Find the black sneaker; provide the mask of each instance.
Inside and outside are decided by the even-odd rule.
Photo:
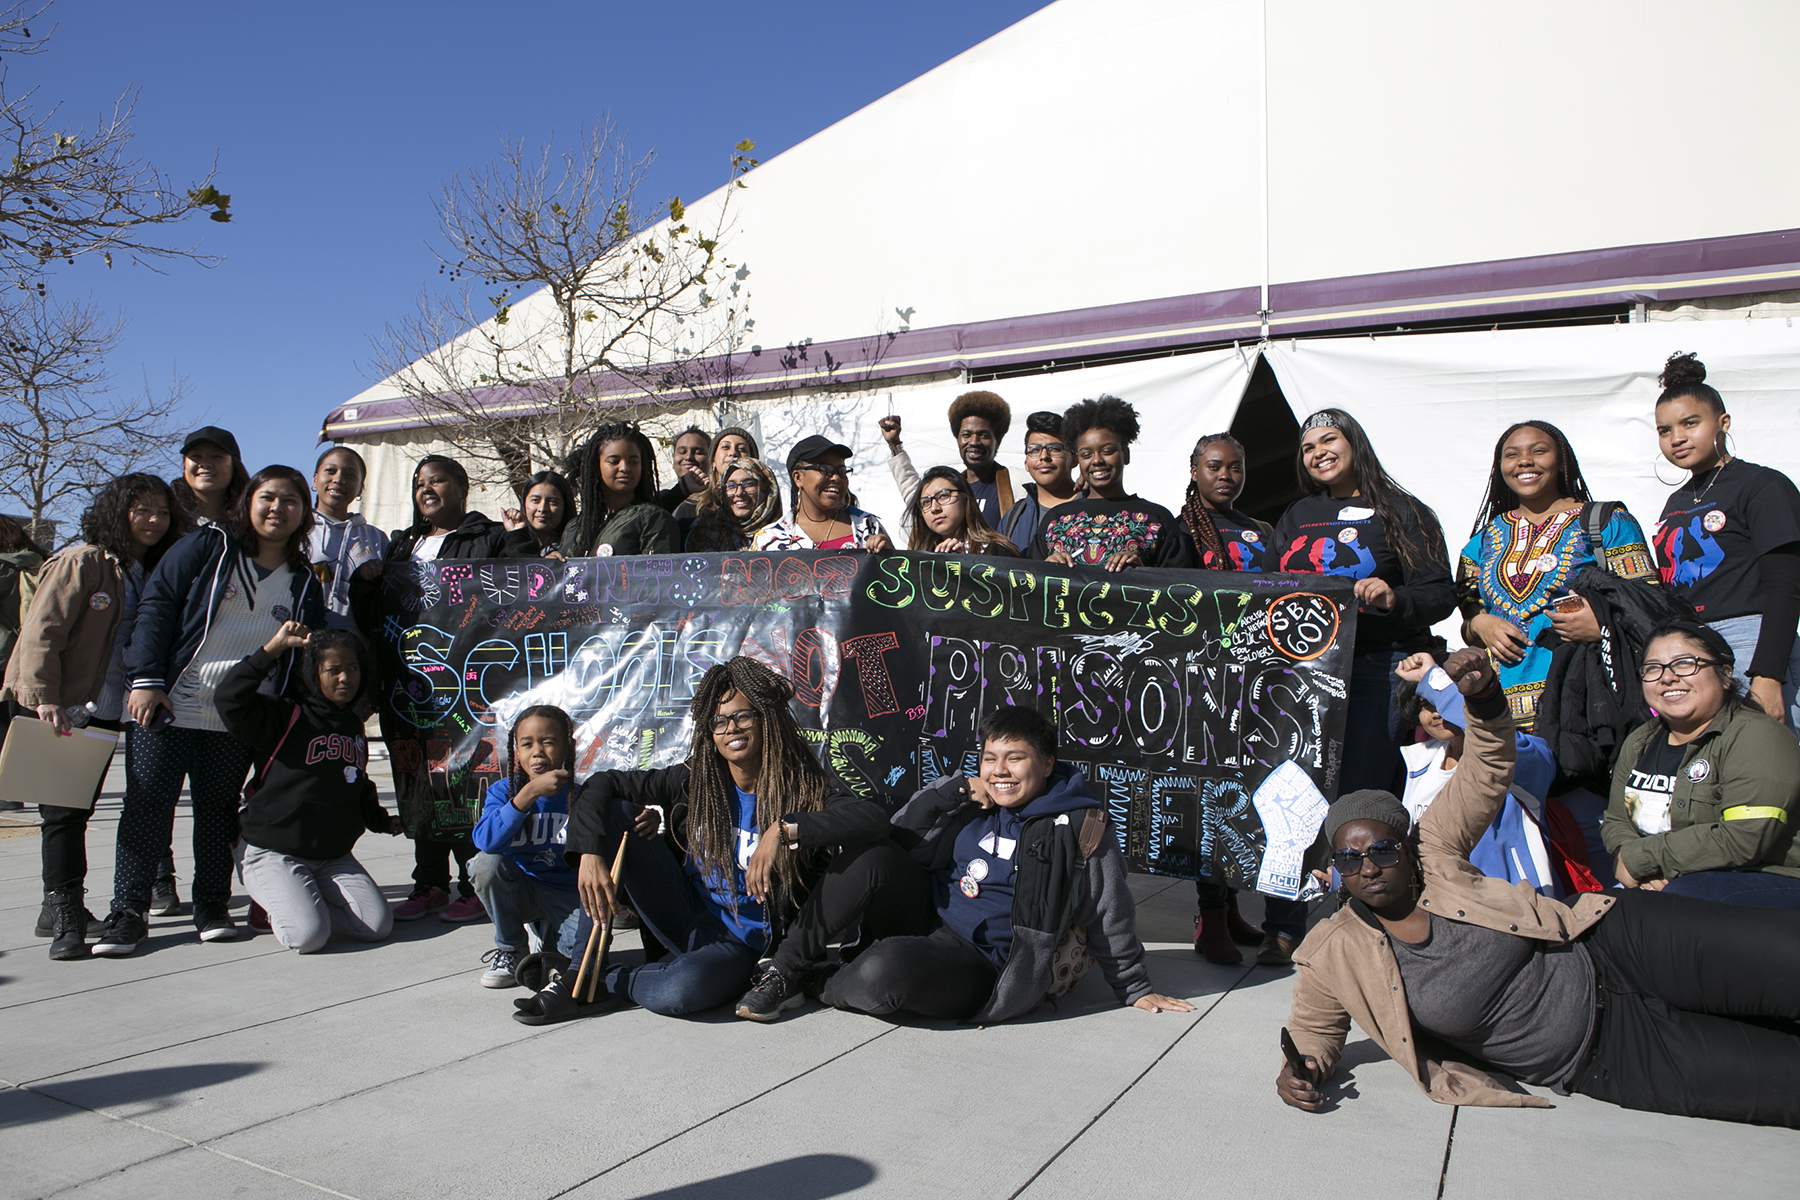
[[[80,959],[90,956],[85,941],[91,916],[81,902],[81,890],[75,889],[68,893],[56,895],[55,916],[53,938],[48,954],[52,960],[65,961]]]
[[[736,1016],[765,1023],[776,1021],[782,1012],[804,1003],[805,995],[798,981],[790,980],[771,964],[753,979],[751,988],[738,1003],[734,1011]]]
[[[235,940],[238,935],[238,928],[232,920],[226,905],[215,903],[201,903],[195,905],[194,923],[200,939],[204,942],[226,941]]]
[[[144,918],[137,913],[127,910],[113,910],[101,925],[99,939],[90,951],[93,955],[110,957],[129,956],[147,937],[148,931]]]
[[[172,875],[159,876],[154,882],[152,898],[148,913],[157,916],[173,916],[180,915],[181,903],[176,887],[176,877]]]

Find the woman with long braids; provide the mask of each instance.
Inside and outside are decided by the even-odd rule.
[[[1258,572],[1270,570],[1274,537],[1271,526],[1234,509],[1248,481],[1243,446],[1227,432],[1201,436],[1190,455],[1190,480],[1177,526],[1203,570]],[[1210,962],[1231,966],[1242,962],[1238,944],[1259,945],[1258,961],[1270,965],[1285,965],[1304,934],[1308,910],[1305,902],[1264,895],[1264,926],[1259,930],[1239,915],[1236,888],[1198,877],[1194,949]]]
[[[1505,799],[1514,772],[1514,729],[1497,679],[1483,651],[1467,649],[1452,654],[1442,668],[1464,699],[1465,757],[1409,837],[1410,815],[1390,792],[1371,790],[1347,794],[1331,806],[1323,830],[1347,894],[1344,907],[1312,929],[1298,952],[1288,1031],[1298,1053],[1277,1072],[1276,1091],[1285,1104],[1318,1112],[1353,1020],[1431,1100],[1447,1105],[1546,1107],[1546,1098],[1504,1085],[1494,1074],[1639,1110],[1800,1127],[1800,912],[1728,905],[1642,888],[1582,894],[1567,903],[1480,873],[1467,858]],[[1665,668],[1692,664],[1657,662],[1665,687],[1691,678]],[[1691,651],[1674,645],[1658,651],[1675,658]]]
[[[782,516],[782,504],[779,486],[772,471],[756,457],[743,456],[721,462],[713,468],[711,484],[699,497],[698,515],[688,533],[685,549],[691,552],[749,550],[754,533]]]
[[[1727,443],[1732,421],[1720,392],[1706,383],[1706,366],[1692,353],[1671,355],[1659,379],[1664,388],[1656,403],[1655,421],[1663,457],[1691,474],[1672,492],[1663,509],[1654,541],[1662,579],[1731,645],[1750,703],[1763,713],[1783,721],[1791,731],[1800,730],[1800,646],[1795,629],[1800,620],[1800,492],[1785,474],[1732,456]]]
[[[652,443],[634,422],[603,425],[574,456],[579,513],[563,534],[562,551],[567,557],[670,554],[679,551],[682,539],[675,519],[657,503],[657,470]]]
[[[1399,485],[1384,470],[1360,424],[1345,411],[1328,407],[1309,416],[1303,425],[1296,464],[1300,485],[1308,494],[1291,506],[1276,525],[1276,571],[1333,574],[1353,579],[1359,608],[1339,792],[1391,787],[1400,768],[1401,723],[1394,704],[1395,668],[1408,654],[1445,648],[1429,627],[1454,612],[1456,601],[1441,524],[1431,509]]]
[[[80,541],[51,556],[40,572],[36,595],[20,630],[1,694],[24,713],[53,724],[59,734],[70,734],[74,719],[93,727],[124,732],[128,762],[137,728],[123,723],[126,680],[124,661],[147,574],[192,526],[166,483],[153,475],[133,473],[115,479],[101,488],[80,518]],[[92,809],[40,805],[44,906],[35,932],[53,938],[49,957],[65,961],[88,957],[84,941],[91,918],[83,900],[87,862],[85,834]],[[96,802],[104,780],[96,784]]]
[[[384,564],[506,558],[507,554],[504,525],[466,507],[471,485],[465,468],[453,458],[433,454],[420,459],[412,479],[413,519],[407,528],[393,531],[383,560]],[[414,887],[409,897],[393,908],[396,921],[415,921],[435,912],[446,922],[463,923],[485,919],[485,911],[468,877],[469,864],[476,852],[468,831],[414,836]],[[353,585],[352,603],[358,614],[358,624],[383,655],[384,679],[402,678],[403,670],[389,639],[376,637],[383,619],[376,587],[360,579]],[[377,708],[384,735],[391,740],[412,728],[392,710],[391,695],[384,693]],[[458,868],[458,898],[451,900],[450,860],[454,857]]]
[[[790,708],[792,689],[777,673],[742,655],[706,671],[692,702],[692,749],[686,762],[656,771],[601,771],[585,781],[571,809],[567,848],[584,911],[598,922],[618,905],[608,872],[620,839],[636,829],[624,851],[622,883],[645,926],[674,954],[664,961],[637,966],[602,962],[598,1000],[578,1006],[574,994],[574,968],[555,970],[545,991],[518,1003],[522,1023],[544,1023],[633,1002],[663,1015],[694,1014],[738,999],[737,1016],[768,1022],[802,1002],[808,977],[825,962],[826,946],[860,923],[863,940],[928,929],[933,911],[926,877],[890,839],[885,809],[834,786],[799,733]],[[653,805],[672,815],[672,843],[659,837]]]
[[[1523,730],[1531,730],[1553,652],[1536,640],[1548,628],[1564,641],[1597,642],[1602,634],[1592,607],[1571,589],[1571,580],[1579,569],[1597,565],[1626,579],[1654,579],[1654,568],[1641,526],[1622,504],[1594,505],[1573,449],[1563,433],[1547,421],[1512,424],[1497,440],[1488,488],[1457,569],[1465,644],[1490,650],[1515,722]],[[1600,526],[1600,546],[1592,545],[1593,525]]]
[[[325,599],[310,567],[311,494],[306,477],[290,466],[265,467],[251,477],[228,526],[206,525],[185,536],[165,554],[145,583],[125,663],[130,689],[124,708],[139,728],[128,739],[128,781],[118,827],[113,904],[93,953],[106,956],[129,956],[148,934],[146,920],[158,861],[167,849],[183,777],[188,779],[193,812],[193,921],[202,942],[232,940],[238,933],[228,911],[232,847],[239,833],[238,806],[252,753],[231,735],[218,709],[216,691],[228,673],[290,620],[315,628],[325,624]],[[274,656],[263,688],[274,695],[286,690],[295,655],[289,650]]]
[[[981,511],[979,501],[964,472],[947,466],[937,466],[929,470],[913,493],[906,516],[910,550],[950,554],[983,554],[1014,558],[1019,557],[1017,548],[989,525]]]

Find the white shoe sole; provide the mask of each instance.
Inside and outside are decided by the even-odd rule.
[[[480,979],[481,986],[490,989],[501,989],[514,988],[520,986],[516,977],[510,974],[501,975],[501,974],[484,972]]]
[[[235,926],[204,930],[199,933],[199,939],[204,942],[232,941],[237,939],[239,932]]]
[[[113,957],[120,957],[132,955],[138,947],[138,943],[111,943],[101,942],[91,946],[91,953],[96,956]]]

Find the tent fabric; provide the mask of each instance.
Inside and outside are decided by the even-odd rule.
[[[1734,453],[1800,479],[1800,330],[1786,317],[1762,320],[1632,324],[1276,342],[1264,351],[1297,421],[1323,407],[1342,407],[1362,423],[1387,472],[1438,512],[1452,557],[1470,535],[1491,469],[1494,444],[1501,431],[1515,422],[1540,418],[1556,425],[1569,437],[1594,498],[1623,501],[1650,533],[1671,489],[1687,476],[1660,458],[1653,417],[1657,375],[1670,353],[1696,351],[1731,412]],[[1437,628],[1456,646],[1459,621],[1453,617]]]

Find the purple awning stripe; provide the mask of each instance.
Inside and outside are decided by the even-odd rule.
[[[1461,317],[1472,319],[1544,310],[1774,291],[1800,287],[1800,229],[1673,243],[1664,243],[1272,285],[1270,333],[1286,336]],[[897,378],[951,370],[980,369],[1256,339],[1260,333],[1257,287],[1243,288],[949,326],[733,355],[729,372],[740,394]],[[337,405],[325,418],[321,441],[422,426],[413,400],[399,399]],[[525,415],[544,406],[536,388],[494,388],[481,398],[496,413]],[[643,398],[643,388],[622,379],[600,380],[595,395],[596,407],[621,407]],[[715,361],[705,373],[717,377],[724,363]]]

